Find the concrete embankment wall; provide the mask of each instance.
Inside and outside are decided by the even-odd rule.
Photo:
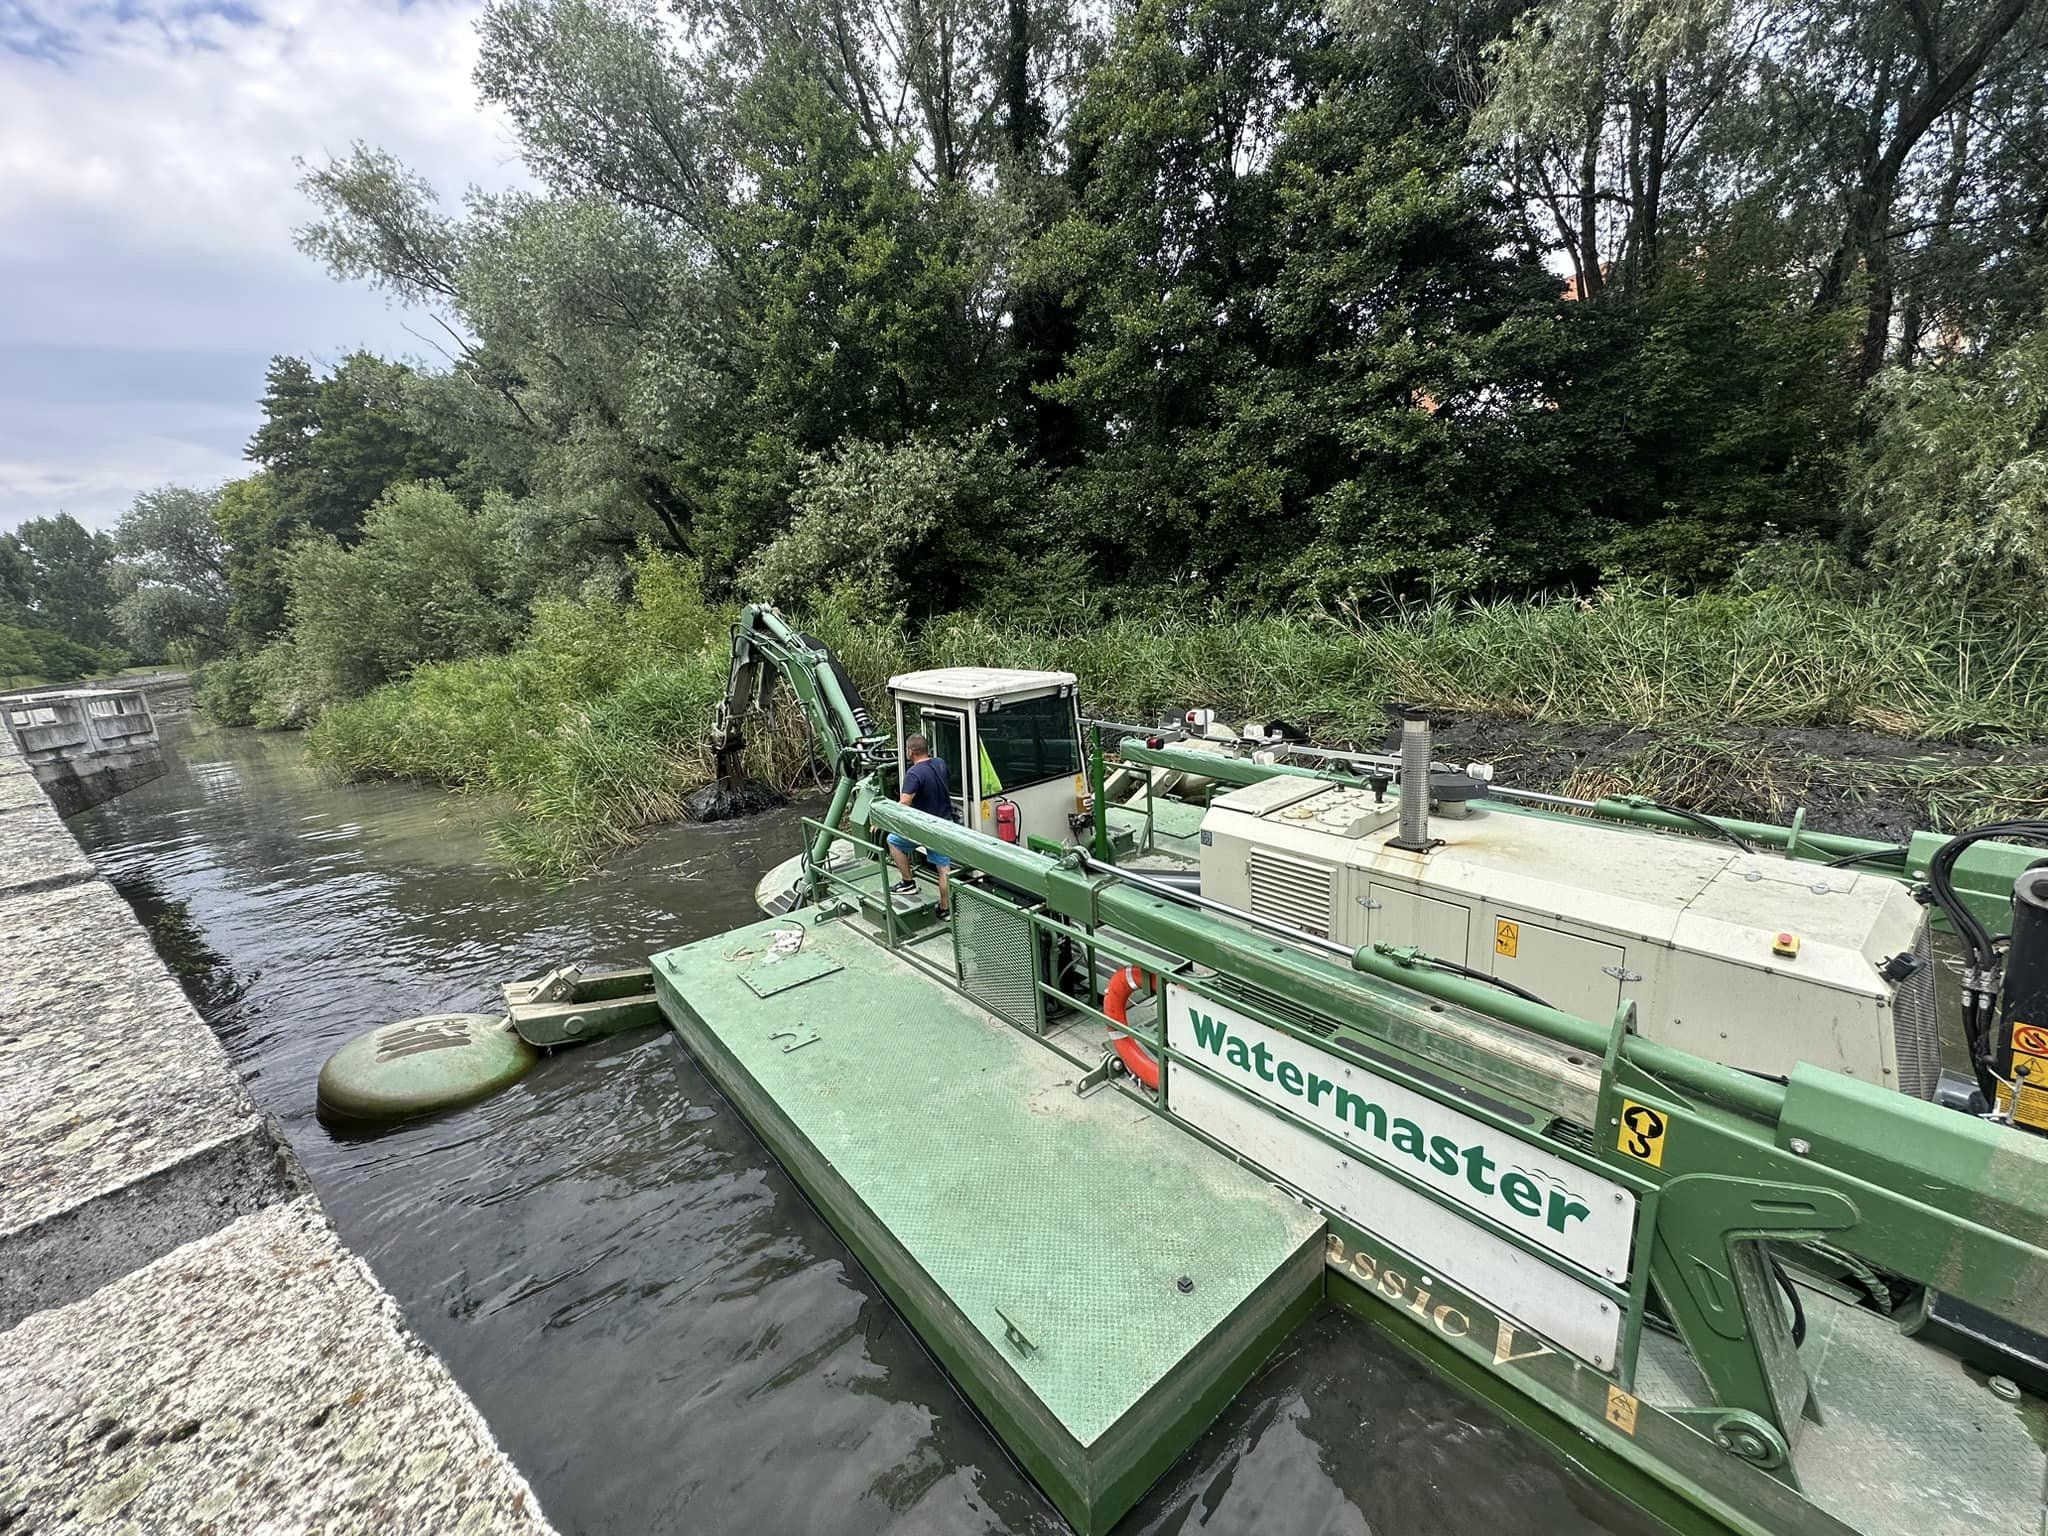
[[[410,1330],[368,1268],[342,1245],[274,1122],[257,1110],[216,1039],[158,959],[136,918],[78,848],[5,732],[0,730],[0,1529],[12,1535],[103,1524],[129,1531],[543,1533],[551,1530],[531,1491],[458,1385]]]

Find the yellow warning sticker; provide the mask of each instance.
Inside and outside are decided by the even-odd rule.
[[[1623,1100],[1616,1146],[1623,1154],[1655,1166],[1660,1166],[1670,1119],[1663,1112],[1633,1101]]]
[[[2001,1081],[1996,1090],[1996,1107],[2001,1114],[2008,1115],[2014,1123],[2040,1130],[2048,1130],[2048,1086],[2034,1087],[2023,1081],[2020,1087],[2018,1103],[2015,1108],[2011,1087]]]
[[[1501,919],[1496,921],[1494,949],[1496,954],[1513,959],[1518,954],[1519,933],[1519,924],[1511,920]]]
[[[1605,1417],[1610,1424],[1630,1436],[1635,1434],[1639,1402],[1638,1398],[1616,1386],[1609,1384],[1607,1392]]]
[[[2015,1021],[2011,1031],[2012,1050],[2017,1054],[2025,1054],[2039,1057],[2048,1056],[2048,1027]]]
[[[2048,1088],[2048,1054],[2027,1054],[2016,1047],[2012,1057],[2011,1074],[2015,1081],[2023,1081],[2037,1087]]]

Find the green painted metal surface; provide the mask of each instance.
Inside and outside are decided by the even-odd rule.
[[[660,954],[653,965],[669,1021],[902,1309],[1007,1445],[1084,1536],[1107,1529],[1191,1443],[1322,1294],[1323,1219],[1120,1093],[1075,1094],[1076,1068],[849,926],[807,911]],[[748,984],[768,962],[772,931],[795,921],[808,931],[801,955],[840,967],[764,997]]]
[[[1318,1044],[1343,1056],[1347,1029],[1392,1047],[1402,998],[1418,993],[1489,1013],[1543,1037],[1600,1055],[1603,1071],[1588,1142],[1523,1133],[1569,1161],[1589,1158],[1642,1201],[1627,1296],[1627,1339],[1616,1381],[1573,1367],[1555,1382],[1545,1354],[1527,1364],[1525,1394],[1560,1387],[1561,1406],[1612,1426],[1620,1416],[1636,1449],[1660,1442],[1645,1464],[1688,1504],[1727,1512],[1730,1529],[1774,1531],[1837,1529],[1832,1515],[1804,1501],[1801,1520],[1759,1516],[1798,1484],[1785,1458],[1809,1412],[1811,1367],[1799,1354],[1762,1244],[1826,1243],[1880,1269],[1921,1280],[2026,1327],[2048,1327],[2048,1305],[2038,1279],[2048,1272],[2048,1142],[1802,1065],[1785,1085],[1753,1078],[1630,1035],[1626,1010],[1606,1027],[1479,990],[1458,978],[1411,973],[1400,952],[1366,949],[1326,956],[1258,935],[1069,859],[1058,864],[1006,846],[984,850],[971,836],[899,807],[874,806],[872,816],[1046,901],[1047,913],[1085,929],[1106,929],[1218,972],[1323,1018]],[[1651,1282],[1705,1384],[1704,1407],[1663,1410],[1599,1395],[1627,1391]],[[1892,1530],[1927,1529],[1920,1491],[1895,1506]],[[1889,1391],[1903,1411],[1925,1403],[1896,1377]],[[1493,1368],[1517,1368],[1519,1356],[1495,1348]],[[1290,1034],[1302,1026],[1279,1015],[1264,1021]],[[1462,1357],[1471,1338],[1443,1342]]]
[[[322,1116],[341,1123],[376,1124],[392,1122],[473,1102],[516,1083],[539,1058],[539,1051],[518,1036],[504,1016],[456,1013],[415,1017],[369,1031],[339,1048],[322,1067],[315,1096]]]

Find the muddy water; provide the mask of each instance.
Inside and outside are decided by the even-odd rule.
[[[306,769],[294,738],[172,727],[167,776],[73,823],[88,849],[140,911],[265,1107],[280,1117],[336,1222],[473,1396],[564,1532],[1058,1532],[1066,1528],[938,1371],[869,1279],[672,1038],[654,1029],[553,1056],[508,1094],[372,1140],[338,1139],[313,1118],[313,1081],[324,1056],[366,1026],[436,1009],[492,1009],[500,981],[573,956],[624,961],[749,920],[754,879],[794,848],[796,809],[744,823],[667,831],[588,881],[556,890],[510,876],[489,861],[481,806],[416,789],[324,784]],[[1564,1472],[1525,1436],[1456,1396],[1358,1322],[1328,1314],[1306,1325],[1125,1524],[1123,1530],[1288,1533],[1634,1532],[1643,1525]]]

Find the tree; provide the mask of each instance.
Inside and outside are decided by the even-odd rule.
[[[1542,0],[1485,50],[1476,129],[1526,210],[1528,238],[1566,253],[1581,297],[1651,285],[1671,261],[1724,280],[1800,273],[1817,311],[1855,311],[1850,350],[1857,380],[1873,377],[1895,344],[1908,362],[1923,349],[1932,310],[1981,333],[1996,319],[1984,302],[2016,261],[2037,259],[2043,233],[2037,171],[2048,140],[2048,7],[2035,0],[1802,0],[1788,5],[1756,0]]]
[[[440,485],[407,483],[393,487],[371,507],[353,547],[331,536],[312,535],[295,545],[287,559],[291,645],[303,695],[314,708],[357,696],[426,662],[489,654],[506,649],[526,627],[534,582],[507,533],[512,504],[495,495],[475,512]]]
[[[51,631],[0,622],[0,687],[15,688],[67,682],[90,676],[101,669],[102,659],[97,651],[75,643]]]
[[[230,487],[207,491],[168,486],[138,496],[115,528],[115,543],[121,558],[113,566],[113,584],[119,595],[112,614],[132,650],[153,660],[175,655],[197,662],[226,649],[231,596],[226,548],[216,514]]]
[[[279,356],[270,363],[262,405],[264,420],[247,444],[247,456],[262,472],[229,488],[215,509],[233,591],[230,625],[237,643],[254,649],[279,631],[285,620],[283,562],[292,543],[306,534],[328,535],[346,543],[356,537],[367,509],[391,486],[406,481],[457,476],[461,459],[414,425],[406,396],[415,376],[409,368],[361,352],[348,355],[323,376],[299,358]]]
[[[1974,362],[1935,370],[1894,370],[1880,382],[1875,430],[1854,489],[1855,504],[1872,528],[1877,556],[1926,586],[1966,595],[1999,586],[2035,590],[2048,578],[2048,327]]]
[[[11,536],[11,553],[6,562],[15,572],[8,579],[26,594],[23,604],[35,627],[52,631],[79,645],[99,650],[118,638],[110,612],[114,596],[108,575],[115,548],[109,535],[90,531],[72,515],[61,512],[55,516],[28,520],[19,525]]]
[[[32,568],[28,550],[13,533],[0,533],[0,623],[18,626],[25,625],[33,601]]]
[[[1320,30],[1313,7],[1295,0],[1147,0],[1124,18],[1091,80],[1073,129],[1075,208],[1035,242],[1025,261],[1031,281],[1064,295],[1074,312],[1075,338],[1062,374],[1044,389],[1086,421],[1086,467],[1061,486],[1061,504],[1077,538],[1108,569],[1130,562],[1147,574],[1215,581],[1287,538],[1279,469],[1223,456],[1214,430],[1255,376],[1268,344],[1266,315],[1253,297],[1273,273],[1276,206],[1271,160],[1287,112],[1302,99]]]
[[[1005,269],[1028,218],[1002,186],[1044,188],[1024,169],[1066,107],[1086,38],[1059,0],[1023,0],[1002,14],[957,0],[921,5],[692,0],[674,26],[637,0],[509,0],[485,13],[477,78],[484,97],[513,121],[540,193],[472,201],[460,216],[442,209],[428,185],[384,154],[360,145],[305,178],[322,212],[300,241],[340,276],[367,280],[437,317],[455,354],[451,373],[428,388],[466,453],[539,502],[552,529],[581,531],[583,557],[614,556],[647,538],[700,559],[716,582],[782,529],[799,462],[848,436],[881,443],[955,434],[989,421],[1004,398],[1032,413],[1013,393]]]
[[[1015,453],[994,449],[985,430],[951,442],[912,441],[890,448],[857,441],[845,443],[831,456],[813,456],[803,466],[791,524],[748,563],[739,583],[749,597],[795,604],[823,594],[871,612],[931,614],[955,608],[1009,579],[1010,563],[1003,558],[1019,541],[1007,536],[1029,519],[1030,481],[1018,471]]]

